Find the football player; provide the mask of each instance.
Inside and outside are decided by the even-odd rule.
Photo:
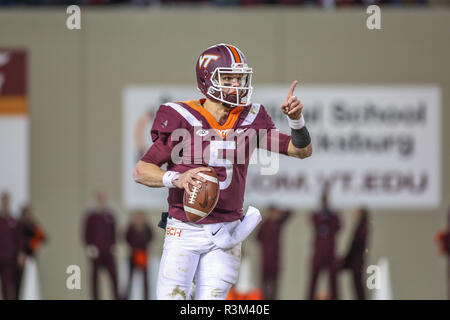
[[[151,132],[153,144],[137,164],[133,173],[135,181],[150,187],[169,187],[167,229],[157,283],[157,299],[189,299],[192,295],[197,299],[225,299],[230,288],[237,280],[240,263],[241,242],[261,220],[259,211],[251,206],[244,216],[243,205],[247,170],[252,150],[252,141],[256,141],[256,147],[302,159],[310,156],[312,152],[311,140],[302,115],[302,102],[293,94],[297,81],[293,82],[285,99],[281,104],[281,110],[287,117],[291,130],[291,135],[280,133],[276,128],[270,116],[261,104],[251,103],[252,87],[252,72],[242,51],[230,44],[219,44],[206,49],[197,60],[196,71],[198,88],[206,98],[200,100],[172,102],[161,105],[156,113]],[[206,181],[197,173],[213,169],[219,178],[220,196],[216,206],[210,214],[196,223],[189,222],[183,208],[183,196],[185,191],[190,196],[190,188]],[[195,277],[195,293],[190,291]],[[160,167],[167,163],[167,172]],[[184,134],[181,140],[179,130],[183,130]],[[200,137],[201,143],[195,143]]]

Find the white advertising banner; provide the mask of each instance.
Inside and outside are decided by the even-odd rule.
[[[29,125],[28,108],[27,85],[27,52],[23,50],[10,48],[0,48],[0,194],[6,193],[10,196],[9,209],[12,216],[19,217],[21,208],[29,202]]]
[[[330,202],[337,207],[349,207],[363,205],[373,208],[435,208],[440,205],[441,149],[441,130],[440,89],[436,86],[304,86],[299,85],[294,93],[303,102],[306,124],[313,142],[313,156],[304,160],[280,155],[277,174],[264,175],[260,164],[250,164],[247,179],[245,204],[260,207],[272,204],[282,207],[307,208],[317,207],[323,185],[330,185]],[[151,145],[150,130],[154,114],[160,104],[170,101],[188,100],[202,97],[192,86],[134,86],[125,88],[123,98],[123,199],[127,207],[166,207],[167,189],[151,189],[135,183],[132,177],[133,169],[141,154]],[[288,85],[257,85],[251,101],[263,104],[282,133],[291,134],[286,118],[279,108],[289,89]]]
[[[27,117],[23,116],[0,116],[0,147],[2,151],[0,158],[0,193],[7,192],[10,196],[10,209],[13,216],[18,217],[21,207],[25,205],[28,201],[29,197],[28,183],[29,179],[28,164],[29,154],[28,144],[29,122]]]

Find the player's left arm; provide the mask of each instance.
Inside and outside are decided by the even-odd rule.
[[[288,155],[294,157],[300,158],[303,159],[311,156],[312,154],[312,146],[310,142],[306,147],[302,148],[297,148],[293,145],[292,140],[291,140],[288,147]]]
[[[311,156],[312,152],[312,145],[310,136],[305,124],[302,113],[303,106],[301,102],[297,97],[293,95],[295,87],[299,81],[295,80],[292,84],[290,88],[287,96],[281,105],[282,112],[287,115],[290,128],[291,126],[291,139],[288,146],[288,155],[291,156],[303,159]]]

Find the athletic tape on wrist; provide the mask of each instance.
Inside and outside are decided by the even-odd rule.
[[[295,120],[291,119],[288,115],[287,117],[290,129],[300,129],[304,127],[305,125],[305,121],[303,115],[303,113],[300,118],[301,119]]]
[[[163,176],[162,181],[165,187],[171,188],[175,187],[173,184],[173,180],[177,179],[180,174],[179,172],[173,171],[166,171]]]

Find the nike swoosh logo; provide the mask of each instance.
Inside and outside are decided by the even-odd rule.
[[[222,228],[223,227],[219,228],[216,232],[212,233],[213,236],[215,236]]]

